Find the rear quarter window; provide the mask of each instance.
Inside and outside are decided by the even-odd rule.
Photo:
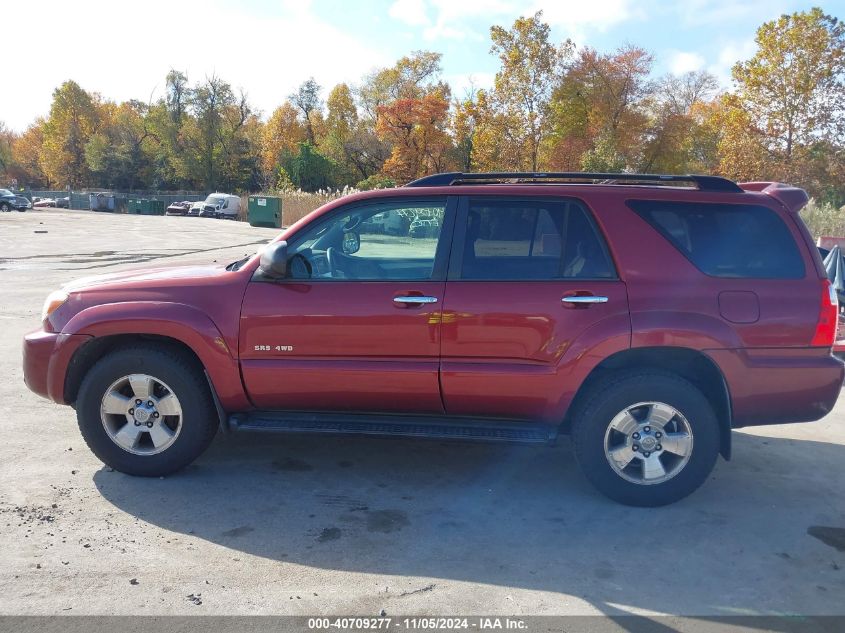
[[[805,266],[792,234],[779,216],[772,210],[760,205],[715,204],[662,201],[632,200],[627,202],[628,206],[660,233],[702,272],[713,277],[775,279],[798,279],[805,277]]]

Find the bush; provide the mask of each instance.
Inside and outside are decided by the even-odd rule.
[[[395,181],[391,178],[382,175],[374,174],[356,184],[356,188],[363,191],[367,190],[389,188],[395,187]]]

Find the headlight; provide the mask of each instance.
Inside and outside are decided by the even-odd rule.
[[[64,291],[58,290],[49,294],[45,301],[42,310],[41,319],[42,323],[45,320],[62,305],[68,300],[68,294]]]

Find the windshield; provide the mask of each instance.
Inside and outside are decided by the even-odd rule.
[[[223,204],[224,200],[222,197],[208,196],[205,201],[205,204],[213,205],[215,206]]]

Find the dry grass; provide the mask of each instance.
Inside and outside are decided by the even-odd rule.
[[[358,192],[358,190],[350,187],[338,190],[320,190],[316,192],[304,192],[300,190],[288,190],[266,194],[268,195],[282,197],[282,226],[289,226],[321,206],[336,199]],[[248,196],[242,196],[241,215],[241,220],[246,220]],[[254,196],[259,194],[249,194]]]
[[[845,206],[838,208],[830,204],[818,204],[812,199],[801,212],[801,217],[815,239],[823,235],[828,236],[845,237]]]

